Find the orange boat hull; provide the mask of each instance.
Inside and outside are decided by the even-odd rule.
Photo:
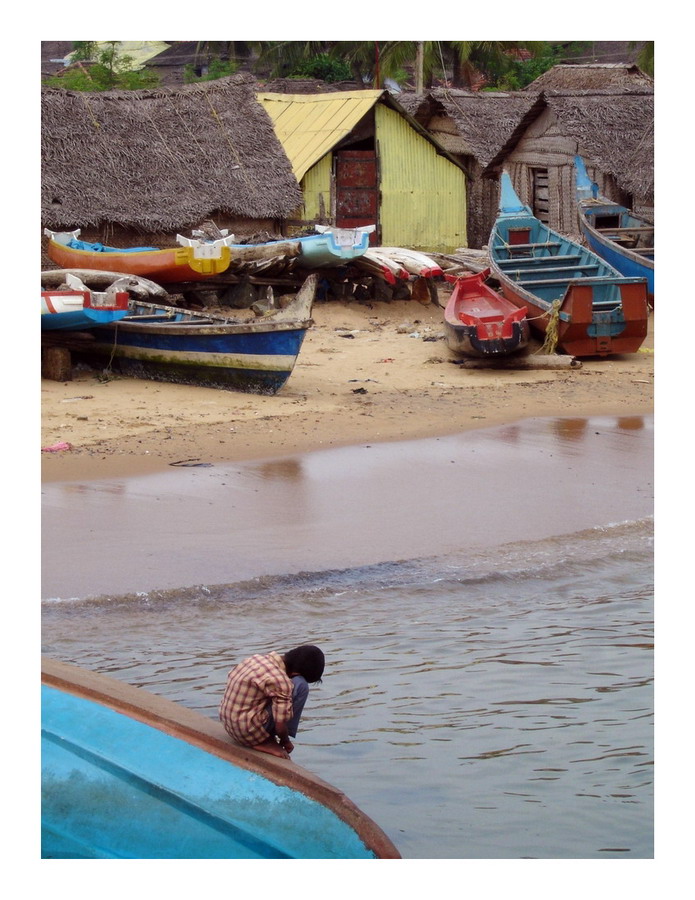
[[[49,239],[47,250],[48,256],[62,268],[69,269],[93,269],[145,277],[157,282],[170,283],[193,281],[200,281],[225,271],[229,267],[231,260],[231,249],[226,246],[219,248],[219,257],[209,258],[194,256],[194,248],[184,247],[128,252],[103,252],[84,250],[69,247]]]
[[[574,284],[569,287],[561,305],[558,326],[558,348],[567,354],[578,357],[594,357],[637,352],[647,336],[648,328],[648,305],[646,283],[635,282],[621,285],[621,302],[624,321],[622,330],[616,335],[607,324],[603,327],[600,314],[593,309],[593,292],[590,284]],[[551,321],[547,307],[532,304],[522,292],[516,291],[508,282],[501,282],[502,292],[510,301],[525,309],[533,329],[544,337]]]

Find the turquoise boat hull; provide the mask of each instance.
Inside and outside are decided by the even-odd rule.
[[[289,239],[300,244],[300,253],[296,260],[298,265],[306,269],[338,267],[363,256],[370,245],[370,235],[374,230],[374,226],[363,226],[352,229],[331,228],[327,226],[317,234]],[[258,245],[229,245],[232,252],[237,248],[248,250],[250,246],[271,247],[275,244],[284,244],[288,241],[284,240]]]
[[[525,309],[532,329],[544,340],[544,346],[552,351],[557,350],[578,358],[637,352],[647,336],[649,311],[646,279],[625,277],[591,250],[554,231],[534,216],[530,208],[522,202],[514,190],[509,173],[503,170],[500,181],[501,190],[499,212],[489,240],[490,268],[505,297],[517,306]]]
[[[92,309],[85,309],[77,311],[51,314],[43,313],[41,317],[41,331],[67,330],[71,331],[88,330],[100,326],[110,325],[122,319],[128,315],[128,310],[116,311]]]
[[[45,661],[42,691],[42,858],[241,859],[369,859],[399,856],[384,834],[341,793],[292,763],[234,745],[218,723],[112,679],[52,661]]]

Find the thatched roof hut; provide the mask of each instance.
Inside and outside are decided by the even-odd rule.
[[[297,220],[288,224],[304,228],[320,222],[346,229],[374,224],[372,239],[376,244],[448,252],[466,243],[466,180],[462,165],[385,90],[358,90],[350,91],[326,91],[296,94],[259,92],[257,97],[268,113],[304,191],[304,203]]]
[[[266,113],[255,98],[253,80],[246,75],[170,89],[93,93],[46,89],[42,93],[42,224],[54,230],[119,227],[143,233],[167,233],[192,227],[207,218],[230,220],[282,220],[302,202],[301,190]]]
[[[257,79],[257,91],[263,93],[304,94],[330,93],[352,91],[364,89],[364,85],[360,85],[355,81],[328,82],[323,80],[310,78],[283,78],[279,77],[270,79]]]
[[[428,91],[425,95],[400,94],[397,101],[404,107],[437,138],[438,142],[450,152],[462,158],[462,162],[471,162],[464,157],[469,157],[483,167],[487,165],[513,131],[523,116],[532,106],[535,98],[519,92],[474,92],[456,89],[439,88]]]
[[[468,192],[467,229],[469,246],[479,248],[487,241],[497,208],[497,185],[482,177],[482,172],[513,132],[516,127],[533,105],[536,97],[520,92],[476,92],[438,87],[422,95],[400,94],[397,101],[437,139],[438,143],[462,163],[469,179]]]
[[[576,233],[578,229],[574,183],[574,158],[577,153],[584,158],[602,193],[648,215],[654,212],[654,97],[652,89],[632,90],[573,91],[548,91],[542,93],[486,168],[485,175],[495,178],[503,167],[508,169],[523,202],[528,203],[552,227],[566,233]]]
[[[617,89],[653,89],[653,79],[641,70],[637,65],[628,63],[589,63],[585,64],[557,64],[537,78],[523,89],[526,93],[536,93],[548,90],[594,90]]]

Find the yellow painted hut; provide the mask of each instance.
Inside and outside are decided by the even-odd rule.
[[[426,251],[450,252],[467,244],[466,174],[461,164],[397,103],[388,91],[374,90],[298,94],[259,92],[256,97],[270,117],[277,136],[288,157],[303,194],[303,205],[286,224],[290,230],[317,224],[329,224],[336,227],[377,226],[372,243],[382,246],[400,246]]]

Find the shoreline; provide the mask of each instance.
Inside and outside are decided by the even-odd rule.
[[[112,376],[107,380],[91,369],[76,370],[70,382],[41,381],[41,448],[68,442],[73,449],[42,453],[41,482],[99,479],[160,472],[171,466],[274,458],[336,447],[444,436],[536,417],[640,416],[654,414],[654,357],[653,314],[649,323],[649,335],[637,354],[583,360],[580,369],[474,369],[459,365],[443,339],[443,310],[411,300],[388,303],[325,302],[314,305],[313,321],[290,379],[276,396],[264,396]]]

